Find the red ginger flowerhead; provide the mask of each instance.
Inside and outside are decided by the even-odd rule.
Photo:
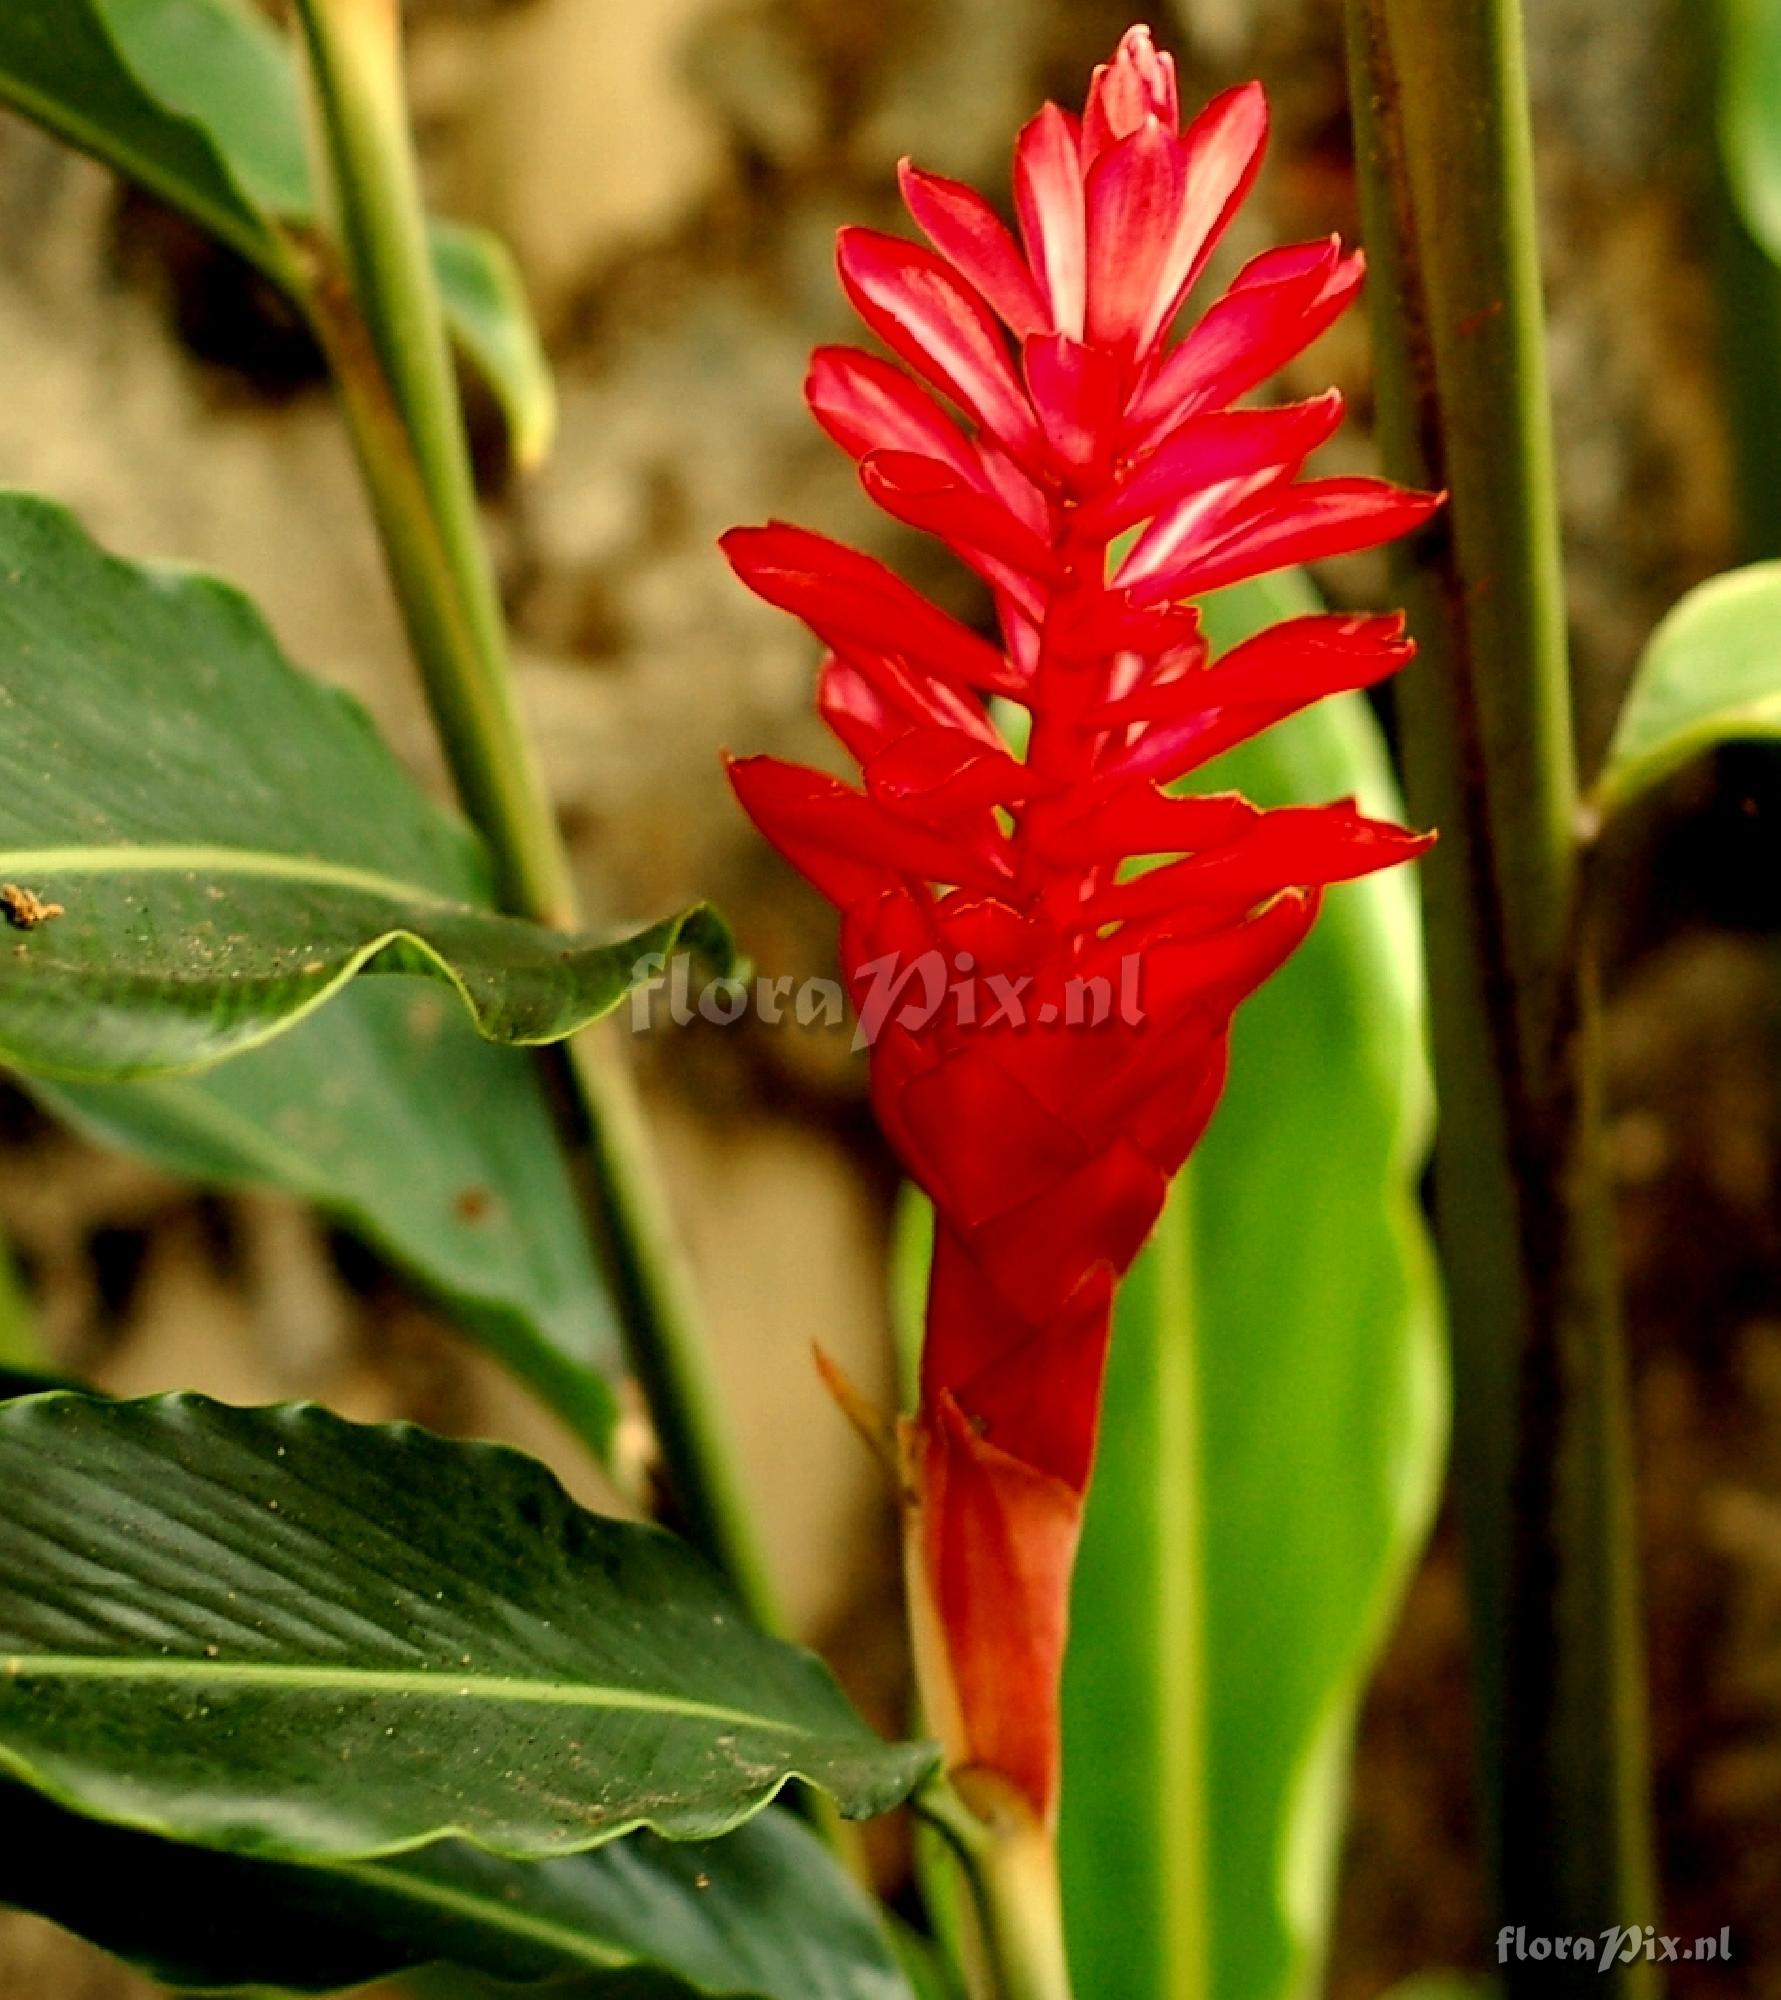
[[[1330,239],[1257,256],[1172,349],[1170,326],[1255,176],[1267,125],[1259,85],[1227,91],[1180,131],[1173,62],[1137,26],[1094,76],[1081,120],[1049,104],[1019,135],[1013,169],[1020,242],[974,190],[903,164],[902,192],[931,249],[862,228],[840,234],[840,279],[862,319],[909,371],[852,347],[818,350],[805,389],[819,424],[858,461],[864,488],[891,516],[938,536],[992,591],[1001,643],[972,632],[870,557],[785,524],[730,532],[723,547],[751,589],[802,618],[826,645],[819,708],[862,770],[863,790],[768,757],[733,764],[736,793],[764,834],[842,911],[841,962],[870,1040],[873,1101],[886,1135],[938,1211],[920,1413],[905,1431],[911,1582],[924,1694],[955,1766],[981,1771],[1043,1824],[1056,1811],[1056,1697],[1071,1566],[1094,1442],[1112,1295],[1217,1102],[1232,1011],[1305,937],[1323,887],[1407,859],[1426,839],[1337,805],[1260,811],[1235,795],[1177,796],[1168,789],[1222,751],[1328,693],[1372,685],[1411,657],[1401,618],[1327,614],[1282,622],[1212,663],[1188,597],[1262,572],[1378,544],[1423,521],[1437,500],[1372,479],[1299,477],[1342,414],[1339,394],[1274,408],[1232,408],[1323,331],[1356,294],[1363,261]],[[985,703],[990,694],[1022,704],[1032,717],[1026,756],[1014,755]]]

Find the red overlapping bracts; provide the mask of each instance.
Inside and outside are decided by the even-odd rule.
[[[841,960],[871,1045],[873,1100],[885,1133],[939,1215],[919,1413],[903,1432],[912,1594],[924,1693],[955,1769],[982,1772],[1044,1825],[1056,1812],[1058,1683],[1071,1567],[1094,1444],[1112,1295],[1217,1102],[1232,1011],[1303,939],[1324,887],[1411,857],[1426,839],[1339,805],[1260,811],[1234,795],[1176,796],[1173,788],[1216,754],[1328,693],[1371,685],[1411,656],[1400,617],[1335,614],[1291,619],[1212,662],[1188,598],[1267,570],[1377,544],[1421,522],[1437,500],[1371,479],[1300,477],[1341,416],[1338,394],[1276,408],[1232,408],[1327,327],[1357,291],[1362,261],[1332,240],[1268,252],[1249,263],[1178,344],[1164,347],[1175,317],[1255,175],[1267,123],[1259,86],[1228,91],[1181,131],[1172,61],[1135,27],[1093,80],[1081,119],[1048,105],[1018,137],[1013,171],[1019,240],[974,190],[904,165],[903,194],[931,248],[859,228],[842,232],[838,265],[849,299],[901,367],[853,347],[820,349],[806,383],[810,406],[886,512],[939,538],[991,588],[1000,643],[986,641],[867,556],[784,524],[732,531],[723,544],[741,578],[825,642],[819,707],[863,772],[860,789],[767,757],[733,764],[736,792],[763,832],[842,911]],[[1023,705],[1032,719],[1025,756],[1013,754],[985,703],[993,695]]]

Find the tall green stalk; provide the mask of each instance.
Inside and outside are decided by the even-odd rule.
[[[1436,1206],[1455,1349],[1455,1445],[1470,1573],[1485,1808],[1500,1921],[1537,1935],[1597,1936],[1609,1925],[1655,1921],[1634,1549],[1610,1205],[1601,1163],[1598,1027],[1582,905],[1578,811],[1521,29],[1515,0],[1347,0],[1351,85],[1369,253],[1381,430],[1390,471],[1451,495],[1433,530],[1404,556],[1403,588],[1423,657],[1403,678],[1398,700],[1410,810],[1442,835],[1423,870],[1437,1092]],[[1508,1991],[1614,1990],[1592,1967],[1511,1958],[1500,1972]],[[1643,1963],[1615,1974],[1622,1992],[1646,1989]]]
[[[314,318],[329,355],[405,622],[458,791],[493,853],[508,909],[570,928],[579,918],[568,855],[518,709],[500,600],[480,522],[463,419],[426,236],[404,90],[396,0],[298,0],[297,13],[311,86],[312,146],[329,236],[315,247]],[[628,1073],[609,1034],[581,1036],[561,1060],[585,1125],[598,1230],[625,1326],[629,1357],[649,1403],[667,1469],[691,1535],[726,1572],[763,1624],[778,1620],[755,1525],[745,1505],[692,1297]]]

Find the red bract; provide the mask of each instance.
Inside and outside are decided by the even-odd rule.
[[[936,535],[991,588],[1001,643],[987,642],[867,557],[788,525],[733,531],[724,545],[741,578],[824,640],[820,709],[862,769],[863,789],[766,757],[733,765],[736,792],[763,832],[842,911],[841,959],[866,1034],[877,1117],[939,1217],[918,1414],[903,1430],[910,1580],[923,1692],[954,1767],[1049,1825],[1057,1800],[1057,1700],[1069,1580],[1094,1445],[1112,1296],[1218,1100],[1232,1011],[1303,939],[1325,886],[1407,859],[1427,839],[1338,805],[1260,811],[1234,795],[1174,796],[1169,789],[1218,753],[1327,693],[1373,684],[1411,656],[1400,618],[1333,614],[1285,621],[1212,662],[1187,597],[1261,572],[1382,542],[1423,521],[1437,500],[1371,479],[1299,476],[1340,419],[1339,395],[1274,409],[1229,409],[1326,328],[1357,290],[1362,262],[1326,241],[1258,256],[1172,350],[1169,327],[1255,174],[1267,123],[1259,86],[1229,91],[1180,132],[1173,65],[1137,27],[1094,77],[1082,120],[1048,105],[1018,138],[1014,189],[1020,243],[974,190],[904,166],[903,192],[932,250],[863,229],[840,236],[842,285],[870,328],[912,373],[851,347],[819,350],[806,385],[811,408],[887,513]],[[1031,713],[1026,755],[1011,751],[985,704],[993,694]]]

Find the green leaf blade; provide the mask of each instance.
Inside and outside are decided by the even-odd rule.
[[[0,100],[155,195],[246,258],[305,307],[309,285],[283,227],[310,228],[317,220],[304,139],[301,85],[289,49],[270,23],[237,0],[10,0],[0,12]],[[517,463],[531,466],[546,456],[555,430],[555,398],[550,371],[517,274],[503,246],[485,233],[442,221],[434,230],[435,269],[455,342],[498,399]]]
[[[547,459],[556,433],[558,408],[554,378],[514,260],[505,243],[489,231],[436,219],[429,230],[433,265],[455,342],[500,400],[514,461],[521,470],[533,469]]]
[[[1592,810],[1604,820],[1715,745],[1736,739],[1781,739],[1781,562],[1766,562],[1727,572],[1687,593],[1651,634],[1636,668],[1602,771],[1589,797]]]
[[[302,1867],[197,1849],[81,1819],[18,1787],[0,1789],[0,1900],[44,1915],[184,1992],[229,1992],[253,1985],[324,1994],[439,1962],[505,1981],[574,1981],[574,1992],[616,1997],[645,1966],[682,1992],[776,2000],[909,2000],[874,1911],[816,1839],[788,1813],[771,1810],[720,1841],[679,1843],[636,1834],[588,1853],[520,1864],[451,1842],[395,1858]]]
[[[1311,1986],[1326,1934],[1348,1736],[1363,1680],[1430,1518],[1445,1434],[1437,1299],[1415,1191],[1428,1136],[1413,884],[1403,871],[1333,890],[1309,942],[1238,1015],[1227,1095],[1118,1304],[1101,1450],[1089,1501],[1066,1672],[1063,1843],[1067,1911],[1080,1999],[1287,2000]],[[1396,813],[1379,737],[1361,701],[1323,702],[1195,778],[1195,790],[1235,786],[1266,805],[1360,793],[1363,809]],[[1255,625],[1315,607],[1285,578],[1211,600],[1206,623],[1220,652]]]
[[[409,1274],[475,1338],[529,1383],[600,1457],[609,1447],[623,1362],[615,1312],[593,1260],[578,1202],[535,1065],[527,1056],[483,1042],[437,985],[393,976],[361,982],[268,1046],[197,1075],[131,1083],[29,1085],[41,1103],[94,1140],[152,1160],[165,1171],[215,1188],[270,1187],[315,1206]]]
[[[1753,237],[1775,261],[1781,262],[1781,21],[1767,0],[1718,0],[1721,48],[1718,118],[1721,151],[1731,192]]]
[[[487,1039],[527,1045],[559,1039],[612,1010],[657,955],[696,945],[726,964],[728,938],[709,911],[692,911],[620,940],[564,935],[495,912],[482,852],[469,832],[429,802],[382,744],[359,706],[292,669],[247,601],[212,579],[139,567],[101,553],[64,510],[28,496],[0,495],[0,749],[12,779],[0,801],[0,878],[62,907],[62,914],[0,934],[0,1061],[60,1080],[102,1081],[194,1070],[258,1046],[302,1020],[362,970],[424,972],[450,983]]]
[[[675,1839],[713,1839],[744,1823],[795,1776],[828,1790],[844,1812],[868,1816],[897,1804],[932,1764],[927,1747],[884,1744],[865,1728],[815,1657],[752,1630],[702,1562],[661,1531],[600,1520],[575,1506],[544,1468],[503,1447],[453,1444],[408,1426],[356,1427],[310,1405],[244,1412],[188,1395],[117,1404],[58,1393],[0,1407],[0,1482],[15,1499],[0,1527],[0,1765],[62,1806],[111,1824],[270,1861],[368,1860],[455,1838],[516,1860],[579,1852],[645,1826]]]
[[[0,100],[171,204],[282,283],[289,278],[278,242],[205,129],[158,102],[121,57],[102,11],[89,0],[57,0],[53,6],[17,0],[0,10]]]

